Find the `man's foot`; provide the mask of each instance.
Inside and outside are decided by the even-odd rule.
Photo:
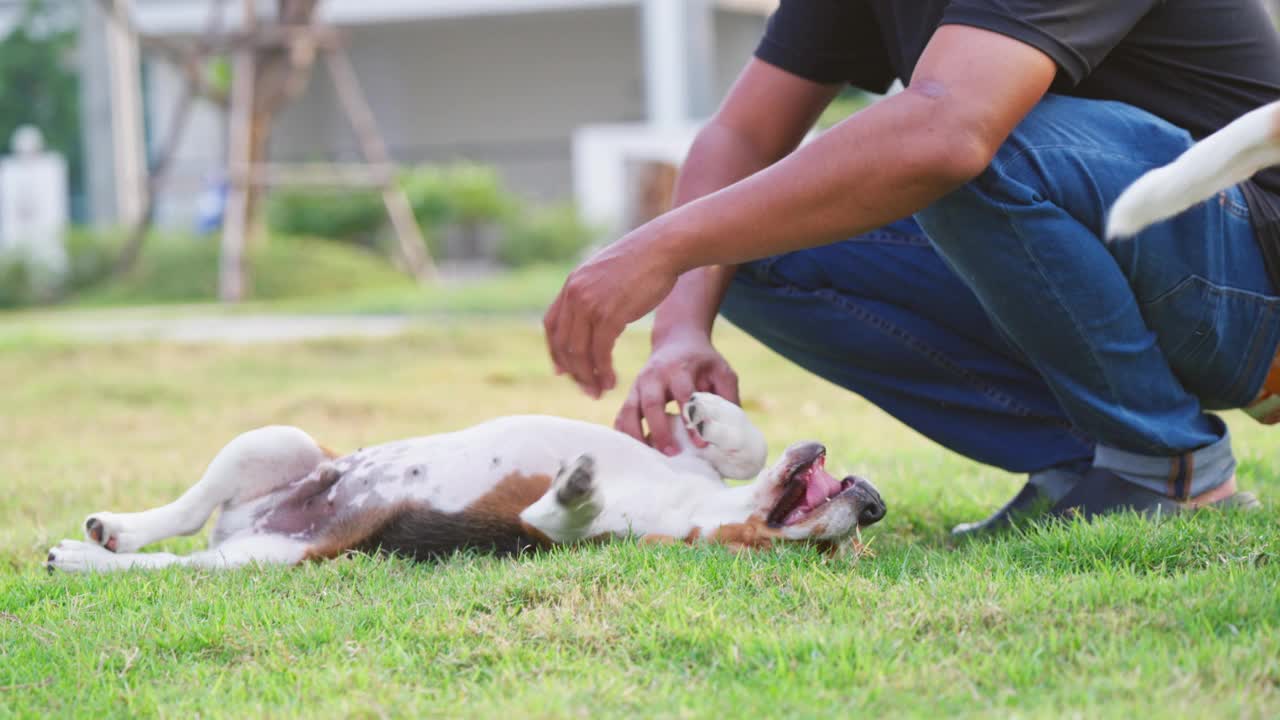
[[[1044,516],[1056,503],[1072,489],[1081,476],[1077,473],[1055,468],[1032,474],[1021,490],[1005,505],[983,520],[960,524],[951,529],[954,537],[971,537],[1007,528],[1018,522]]]
[[[1234,476],[1222,484],[1188,500],[1182,501],[1129,482],[1109,470],[1094,468],[1084,475],[1071,491],[1054,504],[1048,514],[1057,517],[1081,517],[1088,519],[1117,512],[1132,511],[1146,515],[1169,514],[1206,507],[1248,509],[1260,508],[1260,501],[1251,493],[1239,492]]]

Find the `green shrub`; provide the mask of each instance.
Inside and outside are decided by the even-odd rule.
[[[490,222],[499,222],[520,212],[521,203],[503,184],[496,170],[487,166],[461,163],[445,166],[422,166],[406,171],[399,180],[432,254],[438,256],[441,251],[440,237],[448,227],[458,225],[471,228]],[[350,192],[306,190],[290,190],[271,193],[267,212],[268,226],[274,234],[329,238],[369,246],[390,247],[387,216],[380,192],[366,190]]]
[[[68,257],[68,272],[59,285],[41,287],[25,260],[13,256],[0,258],[0,310],[50,303],[84,288],[90,287],[109,276],[120,243],[116,237],[95,234],[74,230],[65,235],[64,242]]]
[[[422,166],[405,172],[401,177],[400,181],[416,218],[424,230],[442,227],[452,221],[454,214],[454,209],[449,190],[449,179],[444,169],[434,166]]]
[[[249,299],[264,300],[319,296],[361,289],[411,286],[412,282],[375,253],[363,248],[316,238],[273,237],[266,241],[257,243],[249,251]],[[212,301],[217,298],[220,247],[217,237],[204,238],[156,234],[149,238],[136,267],[126,277],[112,277],[76,292],[71,299],[79,304],[102,305],[176,303]]]
[[[452,208],[452,219],[459,224],[475,224],[500,221],[514,212],[518,212],[522,204],[505,186],[496,170],[491,167],[469,164],[458,164],[447,169],[446,176],[449,202]]]
[[[595,239],[593,231],[582,224],[570,206],[537,207],[528,205],[506,188],[495,168],[466,162],[443,166],[425,165],[404,172],[399,179],[433,256],[442,256],[442,236],[451,228],[461,228],[463,233],[475,233],[486,224],[497,224],[502,231],[496,259],[509,266],[517,267],[539,262],[558,262],[572,259]],[[366,191],[343,193],[307,191],[274,192],[269,203],[268,223],[272,233],[329,238],[387,249],[392,247],[385,210],[379,193]]]
[[[364,245],[374,245],[377,232],[386,222],[386,214],[380,193],[366,190],[347,191],[279,190],[270,194],[267,209],[267,222],[272,234],[284,236],[301,236],[337,239]]]
[[[98,284],[111,277],[119,251],[123,247],[125,239],[123,233],[113,233],[93,232],[82,229],[74,229],[66,235],[66,245],[69,258],[69,275],[65,291],[72,293]]]
[[[520,267],[540,262],[562,262],[574,259],[596,239],[596,233],[581,221],[572,205],[560,205],[533,209],[511,219],[506,225],[502,240],[498,249],[498,258],[503,264],[513,267]]]
[[[31,284],[31,280],[26,264],[17,259],[0,259],[0,309],[9,309],[21,307],[37,303],[39,299],[35,290]]]

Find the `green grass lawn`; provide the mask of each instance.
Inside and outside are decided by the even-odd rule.
[[[83,344],[18,333],[0,346],[0,717],[717,717],[760,716],[1276,717],[1280,715],[1280,435],[1232,413],[1243,487],[1259,492],[1268,508],[1255,514],[1208,513],[1151,524],[1131,518],[1037,530],[985,542],[953,544],[946,528],[985,513],[1014,490],[1020,480],[941,451],[859,399],[796,370],[736,332],[725,330],[720,341],[743,377],[744,403],[778,451],[794,440],[817,438],[830,447],[829,466],[873,477],[889,505],[889,517],[866,534],[876,555],[859,560],[823,558],[801,548],[738,556],[710,546],[658,548],[627,543],[559,550],[512,561],[468,556],[432,565],[359,557],[294,569],[250,569],[222,574],[182,569],[108,576],[47,576],[41,565],[49,545],[78,535],[83,516],[99,509],[132,510],[167,501],[195,481],[215,452],[234,434],[267,423],[295,423],[337,449],[457,428],[503,413],[544,412],[609,422],[621,397],[594,403],[548,372],[538,327],[530,321],[451,321],[397,340],[238,347]],[[619,349],[625,377],[637,371],[646,349],[643,331],[632,331]],[[204,544],[200,536],[164,542],[159,548],[185,553]]]

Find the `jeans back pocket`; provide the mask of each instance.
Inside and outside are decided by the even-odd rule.
[[[1256,391],[1253,386],[1265,375],[1275,351],[1279,299],[1248,291],[1215,285],[1201,276],[1193,275],[1184,279],[1166,293],[1140,306],[1148,325],[1157,334],[1157,341],[1175,373],[1190,392],[1198,397],[1208,410],[1240,407],[1248,403]]]

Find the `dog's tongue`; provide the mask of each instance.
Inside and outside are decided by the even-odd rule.
[[[841,482],[826,472],[823,462],[819,462],[807,484],[805,499],[803,506],[807,510],[816,507],[841,491]]]

